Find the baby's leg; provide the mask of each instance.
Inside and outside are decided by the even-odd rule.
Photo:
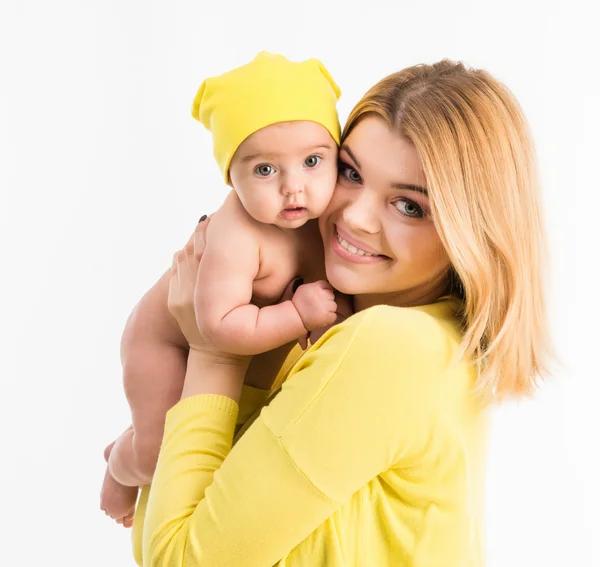
[[[185,375],[187,352],[185,340],[175,320],[168,310],[167,303],[170,272],[167,272],[143,297],[128,319],[121,342],[121,355],[123,370],[124,390],[131,409],[133,427],[122,435],[116,442],[109,459],[109,467],[112,475],[121,484],[131,486],[141,486],[149,483],[153,474],[161,444],[166,412],[179,400]]]
[[[131,501],[133,490],[127,490],[133,486],[137,497],[137,487],[150,483],[155,468],[161,443],[166,412],[179,400],[184,381],[187,355],[187,345],[178,325],[168,310],[167,303],[169,276],[168,272],[145,294],[128,319],[122,338],[121,349],[124,387],[132,416],[132,426],[117,439],[109,457],[109,471],[111,479],[105,479],[105,484],[116,501],[121,503],[128,497]]]
[[[126,396],[130,405],[133,427],[118,438],[109,458],[109,468],[113,477],[121,484],[128,486],[142,486],[150,483],[153,475],[162,439],[165,417],[166,412],[180,399],[185,373],[185,357],[176,346],[149,337],[138,337],[127,348],[127,363],[124,368],[124,380]]]

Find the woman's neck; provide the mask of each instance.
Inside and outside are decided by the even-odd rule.
[[[391,293],[377,294],[367,294],[355,295],[353,299],[354,305],[354,311],[357,312],[378,305],[387,305],[399,307],[411,307],[432,304],[448,293],[448,278],[447,273],[442,273],[436,280],[428,282],[426,285]]]

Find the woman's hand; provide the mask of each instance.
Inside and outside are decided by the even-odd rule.
[[[197,278],[199,264],[205,245],[205,234],[209,219],[199,223],[183,249],[174,254],[171,269],[168,298],[168,308],[180,327],[182,332],[188,343],[191,350],[200,350],[204,348],[204,344],[197,326],[194,307],[194,294]]]
[[[199,263],[206,244],[205,235],[209,219],[199,223],[184,248],[174,255],[171,270],[168,298],[168,308],[179,325],[184,336],[189,343],[190,351],[188,357],[188,363],[182,398],[198,394],[222,394],[238,401],[244,375],[250,361],[250,357],[236,355],[218,350],[203,339],[197,326],[194,305],[195,286],[199,285],[197,281]]]

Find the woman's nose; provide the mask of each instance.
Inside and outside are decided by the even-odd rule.
[[[346,202],[342,212],[342,217],[346,226],[357,233],[362,232],[364,233],[375,234],[380,231],[381,221],[380,217],[382,213],[373,198],[363,190],[354,194],[353,197]]]

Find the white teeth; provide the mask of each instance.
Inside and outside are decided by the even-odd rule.
[[[369,253],[350,244],[346,241],[336,232],[336,234],[338,241],[342,247],[350,252],[350,253],[363,256],[370,256],[368,257],[378,256],[375,254]]]

